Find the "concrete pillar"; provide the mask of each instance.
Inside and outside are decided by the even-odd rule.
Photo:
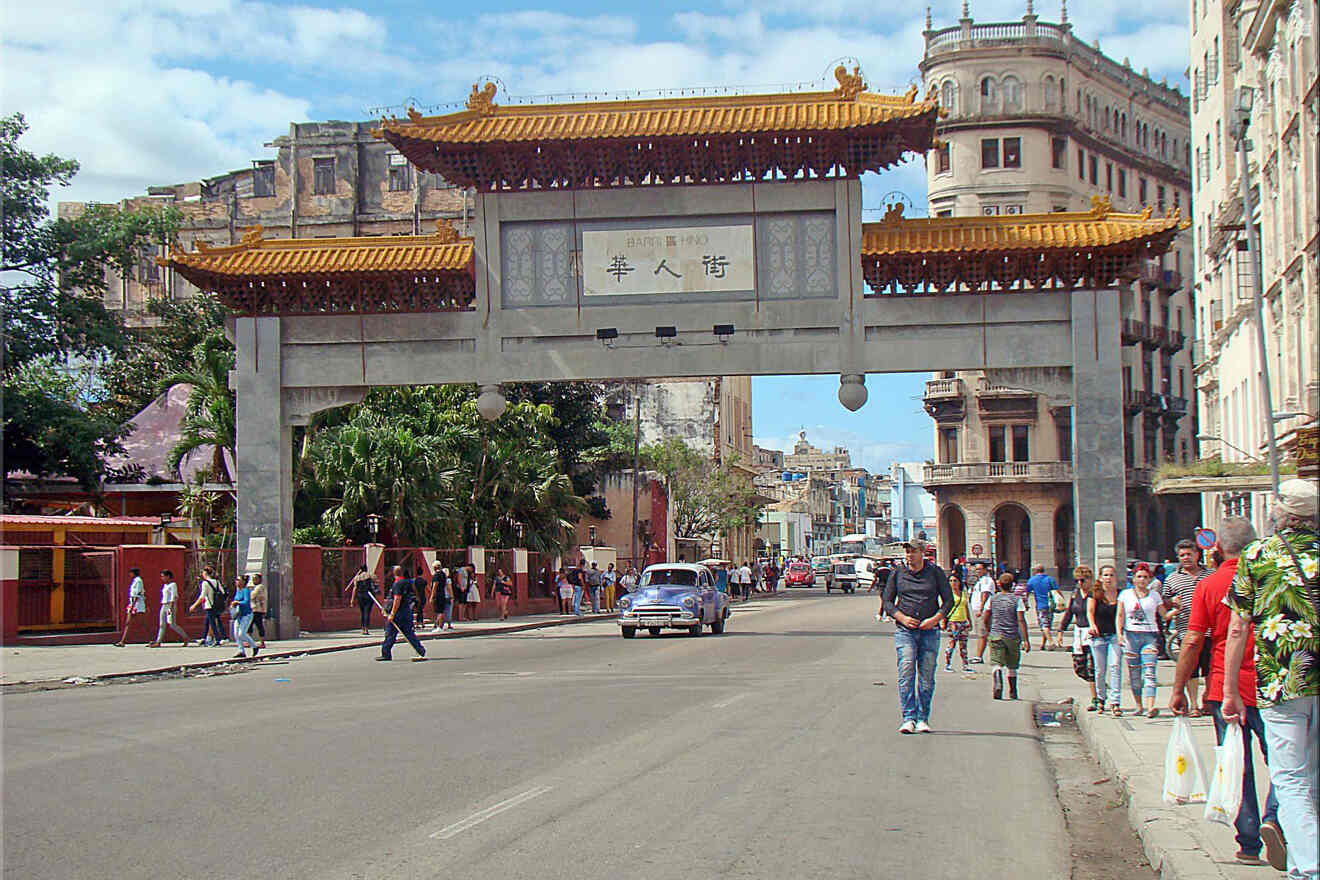
[[[1077,290],[1071,293],[1071,322],[1073,357],[1073,447],[1075,532],[1074,542],[1083,563],[1094,565],[1095,523],[1108,520],[1114,524],[1113,550],[1117,558],[1126,559],[1125,465],[1123,443],[1121,355],[1119,297],[1116,291]]]
[[[1050,498],[1028,507],[1031,520],[1031,565],[1044,564],[1046,572],[1059,576],[1055,564],[1055,538],[1054,505]]]
[[[266,582],[272,623],[279,639],[296,638],[301,626],[293,611],[292,570],[292,450],[291,427],[285,424],[282,395],[281,350],[281,319],[276,317],[239,317],[235,323],[236,365],[231,380],[236,396],[237,529],[240,558],[245,556],[250,538],[263,537],[267,540]]]

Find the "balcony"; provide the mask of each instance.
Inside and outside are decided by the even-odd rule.
[[[1143,261],[1140,267],[1139,274],[1139,280],[1144,284],[1151,287],[1158,287],[1161,280],[1162,271],[1158,263],[1154,261]]]
[[[978,485],[988,483],[1042,483],[1071,482],[1073,478],[1073,468],[1071,462],[985,462],[950,464],[926,464],[923,473],[923,486]]]
[[[1000,420],[1012,419],[1017,420],[1024,419],[1034,421],[1037,417],[1037,393],[1033,391],[994,383],[982,378],[978,383],[976,394],[978,408],[983,419]]]
[[[964,382],[960,379],[959,378],[927,380],[923,399],[924,407],[928,414],[938,422],[961,421],[965,416]]]
[[[1163,329],[1160,343],[1160,347],[1171,354],[1176,353],[1184,347],[1186,340],[1186,335],[1180,331],[1169,329]]]
[[[1130,415],[1145,410],[1159,412],[1162,408],[1160,402],[1160,395],[1144,390],[1124,389],[1124,400],[1125,412]]]
[[[1154,469],[1147,467],[1127,467],[1125,470],[1126,484],[1130,487],[1135,486],[1151,486]]]
[[[1165,336],[1164,328],[1133,319],[1123,319],[1121,329],[1121,340],[1124,345],[1139,344],[1152,349],[1159,347]]]
[[[1174,293],[1182,287],[1182,280],[1181,273],[1176,270],[1163,270],[1158,285],[1160,289],[1168,293]]]

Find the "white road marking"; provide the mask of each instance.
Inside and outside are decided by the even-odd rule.
[[[714,704],[712,708],[717,709],[723,709],[749,696],[748,694],[742,693],[716,704]]]
[[[551,786],[539,786],[533,788],[479,811],[464,819],[429,835],[430,838],[441,840],[449,839],[501,813],[542,795],[552,790]]]

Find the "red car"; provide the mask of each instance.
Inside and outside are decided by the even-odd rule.
[[[785,581],[786,587],[814,587],[815,575],[810,563],[795,562],[788,565],[785,574]]]

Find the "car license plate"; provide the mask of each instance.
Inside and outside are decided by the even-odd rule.
[[[642,617],[640,621],[640,626],[668,626],[670,621],[668,617]]]

